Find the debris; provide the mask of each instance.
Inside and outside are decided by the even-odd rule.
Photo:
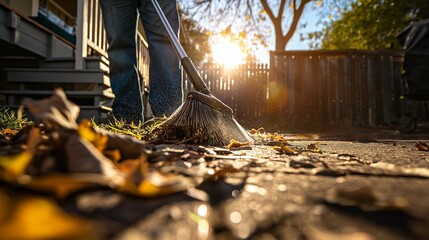
[[[299,153],[297,152],[291,148],[287,146],[283,143],[278,146],[278,147],[276,146],[272,148],[280,153],[286,154],[289,155],[296,155]]]
[[[421,142],[417,142],[415,145],[417,151],[429,151],[429,146],[425,143]]]

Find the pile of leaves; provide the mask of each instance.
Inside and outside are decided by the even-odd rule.
[[[205,185],[215,182],[229,186],[227,192],[241,187],[246,177],[241,177],[239,185],[232,185],[224,183],[225,176],[247,166],[237,167],[227,163],[213,164],[210,161],[216,158],[222,158],[222,154],[231,153],[225,148],[207,148],[200,146],[170,145],[155,145],[129,134],[110,131],[95,127],[89,120],[83,120],[78,124],[76,120],[79,113],[79,107],[67,100],[66,95],[60,88],[49,98],[35,101],[26,97],[22,103],[40,124],[30,124],[18,130],[7,128],[0,133],[0,203],[2,207],[0,211],[0,235],[6,239],[72,239],[76,238],[97,239],[101,237],[84,219],[63,212],[61,204],[77,194],[95,189],[107,189],[117,194],[145,199],[180,194],[192,199],[204,202],[212,202],[221,196],[213,195]],[[223,196],[232,196],[226,192]],[[20,231],[20,229],[30,229],[27,231]]]

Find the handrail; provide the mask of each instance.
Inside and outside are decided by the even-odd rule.
[[[99,55],[107,57],[107,44],[106,35],[99,5],[99,0],[78,0],[77,5],[76,38],[76,46],[75,69],[84,69],[84,59],[89,55]]]
[[[84,59],[89,56],[94,55],[102,56],[108,58],[107,53],[107,49],[108,45],[102,17],[102,13],[99,4],[99,0],[77,0],[76,41],[75,66],[76,69],[85,69],[85,64]],[[142,77],[147,84],[149,75],[148,70],[149,69],[148,44],[141,33],[137,32],[137,67]]]

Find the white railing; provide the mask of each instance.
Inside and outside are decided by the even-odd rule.
[[[85,68],[84,58],[89,56],[98,54],[102,56],[107,57],[107,46],[106,35],[103,24],[102,20],[101,11],[99,5],[99,0],[77,0],[77,10],[76,33],[76,52],[75,69],[81,69]]]
[[[84,59],[89,56],[100,55],[107,58],[107,41],[101,14],[101,10],[99,6],[99,0],[78,0],[77,3],[76,39],[75,66],[76,69],[85,69],[85,64]],[[149,75],[148,73],[149,69],[148,44],[142,35],[138,32],[137,37],[137,55],[138,69],[141,75],[147,84]]]

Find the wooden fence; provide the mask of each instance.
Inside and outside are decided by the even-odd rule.
[[[228,69],[220,65],[208,64],[199,67],[202,76],[215,96],[233,108],[236,119],[246,127],[256,127],[263,126],[269,129],[289,130],[296,129],[306,129],[322,125],[335,125],[350,126],[354,125],[367,126],[389,125],[397,121],[403,110],[401,75],[401,67],[403,60],[403,54],[399,51],[363,51],[352,50],[348,51],[295,51],[271,52],[270,66],[262,64],[244,64],[232,69]],[[187,81],[184,89],[190,89]]]
[[[271,52],[271,66],[272,82],[282,88],[283,96],[287,96],[287,99],[272,99],[271,102],[281,102],[276,108],[277,118],[284,117],[288,121],[298,125],[322,124],[375,126],[395,123],[401,114],[403,105],[400,99],[402,90],[401,79],[401,67],[403,60],[403,53],[399,51],[363,51],[352,50],[348,51],[299,51]]]

